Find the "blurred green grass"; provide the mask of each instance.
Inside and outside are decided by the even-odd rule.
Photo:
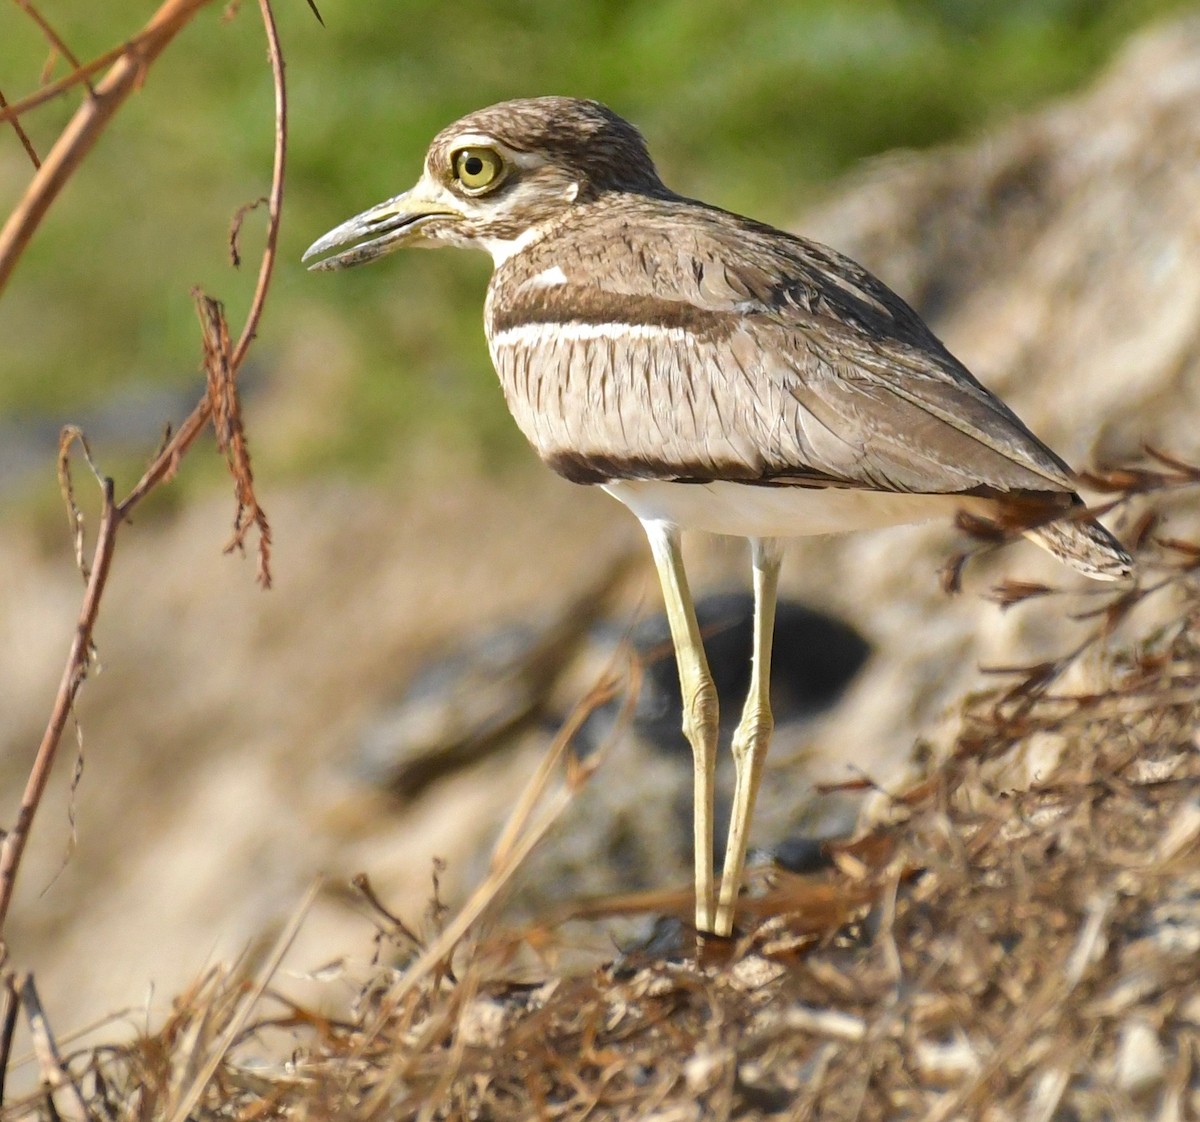
[[[641,126],[667,182],[681,191],[785,226],[830,180],[876,152],[960,138],[1013,112],[1085,82],[1136,26],[1196,4],[1173,0],[825,0],[748,5],[736,0],[562,3],[540,0],[322,4],[323,29],[301,0],[276,0],[291,93],[290,169],[277,280],[246,382],[277,404],[292,396],[293,423],[257,449],[273,471],[379,470],[414,442],[436,442],[486,463],[504,462],[520,444],[490,370],[479,321],[489,263],[481,254],[402,254],[369,268],[328,276],[307,275],[298,258],[311,240],[344,218],[411,185],[433,132],[463,113],[501,98],[552,92],[598,97]],[[266,192],[272,142],[271,85],[254,4],[245,3],[232,20],[206,9],[160,60],[51,212],[0,303],[0,414],[47,415],[70,421],[131,385],[150,382],[198,392],[198,332],[189,292],[197,284],[226,301],[236,331],[252,289],[263,218],[254,214],[243,232],[244,269],[232,270],[224,246],[234,209]],[[135,31],[156,6],[148,0],[110,0],[104,6],[45,0],[38,7],[80,57],[88,58]],[[36,87],[48,50],[30,20],[12,5],[0,12],[0,89],[11,102]],[[0,202],[6,214],[28,180],[29,167],[13,132],[0,129]],[[78,99],[62,99],[24,119],[43,152]]]

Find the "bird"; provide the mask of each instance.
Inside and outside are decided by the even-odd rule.
[[[677,193],[663,184],[640,130],[597,100],[545,95],[505,101],[466,115],[436,134],[415,187],[352,217],[317,240],[303,256],[315,271],[344,269],[408,246],[476,248],[489,252],[494,265],[484,303],[485,338],[509,408],[521,431],[547,466],[574,483],[600,487],[626,505],[642,523],[661,585],[680,677],[684,733],[693,750],[695,925],[700,937],[732,935],[753,809],[773,725],[768,678],[783,544],[792,538],[948,518],[982,519],[1026,536],[1087,577],[1117,581],[1131,576],[1134,563],[1119,542],[1086,512],[1071,468],[956,359],[910,306],[865,268],[825,245]],[[684,529],[748,538],[756,615],[749,690],[731,741],[736,776],[719,890],[712,855],[718,711],[681,550]]]

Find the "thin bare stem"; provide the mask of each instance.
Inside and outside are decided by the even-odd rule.
[[[90,573],[66,665],[47,726],[30,772],[15,822],[0,845],[0,931],[3,931],[15,884],[17,873],[36,811],[49,779],[59,743],[89,664],[93,629],[111,565],[117,532],[122,516],[114,501],[112,480],[106,477],[102,482],[104,506]]]
[[[170,477],[182,456],[211,417],[212,406],[207,393],[130,493],[119,504],[115,501],[112,479],[101,479],[104,501],[100,527],[74,637],[55,702],[24,791],[15,823],[0,845],[0,933],[4,927],[32,823],[46,787],[65,726],[89,666],[92,634],[112,561],[118,529],[130,512],[157,484]],[[0,293],[23,250],[48,209],[128,94],[140,84],[146,69],[189,19],[210,0],[166,0],[135,42],[126,46],[115,64],[66,127],[0,234]],[[255,294],[230,364],[235,376],[256,333],[273,271],[283,195],[286,148],[286,97],[283,60],[269,0],[260,0],[274,79],[276,103],[274,168],[269,203],[269,224]]]
[[[322,886],[319,879],[313,882],[261,968],[254,983],[242,996],[237,1008],[214,1048],[182,1094],[171,1116],[172,1122],[186,1122],[221,1063],[241,1032],[249,1016],[259,1002],[293,944]]]
[[[55,1114],[66,1122],[87,1122],[90,1117],[79,1090],[67,1070],[40,999],[32,974],[27,974],[22,981],[20,996],[26,1013],[32,1045],[39,1064],[42,1081],[48,1092],[48,1102]]]
[[[211,0],[165,0],[134,44],[128,46],[95,88],[93,95],[80,106],[46,157],[0,233],[0,294],[5,287],[22,253],[53,201],[100,136],[126,97],[139,86],[147,68],[195,13]]]
[[[11,1051],[20,1005],[20,1001],[13,974],[5,974],[2,982],[4,1015],[0,1020],[0,1109],[3,1109]]]
[[[28,135],[17,118],[13,118],[11,122],[13,128],[35,170],[41,167],[41,161]],[[8,102],[0,90],[0,110],[7,108]]]
[[[282,207],[286,167],[287,139],[287,100],[284,67],[276,24],[269,0],[258,0],[268,44],[268,53],[272,69],[276,107],[274,162],[272,182],[268,200],[268,212],[269,216],[265,247],[261,260],[258,280],[244,328],[233,353],[231,365],[235,374],[240,368],[248,347],[256,334],[277,256],[277,243]]]
[[[235,378],[249,346],[256,333],[277,256],[277,243],[284,189],[286,158],[287,103],[283,64],[274,17],[268,0],[260,0],[274,82],[276,108],[274,169],[268,203],[268,228],[256,286],[245,326],[233,351],[231,366]],[[172,477],[180,459],[206,425],[212,414],[212,403],[207,393],[152,462],[141,479],[120,505],[122,515],[128,514],[159,482]]]
[[[51,101],[79,84],[86,84],[91,91],[90,76],[109,66],[123,55],[137,47],[142,36],[135,37],[97,56],[63,77],[43,86],[31,94],[0,109],[0,123],[17,119],[38,107]]]
[[[29,16],[46,38],[52,49],[62,56],[76,71],[81,67],[77,58],[54,28],[28,0],[14,0],[17,6]]]

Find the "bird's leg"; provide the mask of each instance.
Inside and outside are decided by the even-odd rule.
[[[718,733],[718,699],[706,658],[683,563],[679,528],[666,523],[646,521],[645,525],[661,584],[680,677],[684,732],[692,748],[694,760],[694,846],[697,930],[707,933],[713,932],[714,885],[713,858],[714,784]]]
[[[778,583],[782,554],[778,540],[756,538],[751,541],[754,572],[754,642],[751,683],[741,718],[732,740],[736,777],[733,806],[715,923],[715,933],[723,937],[731,934],[748,841],[748,832],[773,726],[770,702],[770,668]]]

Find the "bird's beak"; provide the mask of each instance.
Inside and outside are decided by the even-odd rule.
[[[410,191],[378,205],[346,221],[314,242],[303,255],[303,262],[343,246],[352,247],[315,262],[308,267],[314,271],[336,270],[364,263],[419,240],[422,230],[431,219],[451,217],[462,218],[462,213],[451,206],[445,198],[435,198],[423,180]]]

